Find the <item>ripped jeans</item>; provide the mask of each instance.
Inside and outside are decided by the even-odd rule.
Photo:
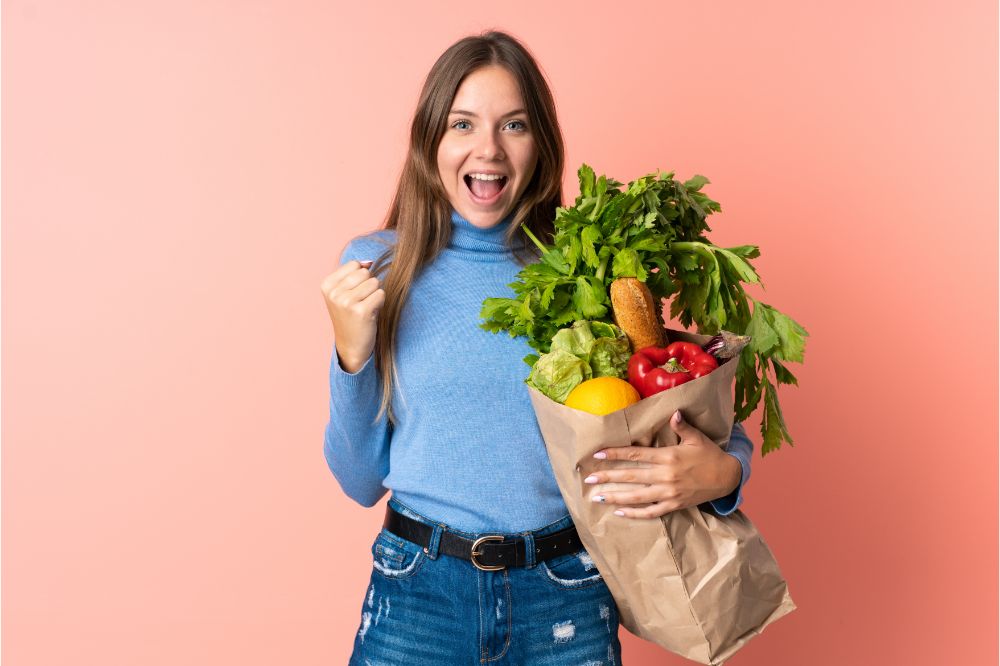
[[[361,619],[349,666],[621,666],[621,646],[618,638],[619,616],[613,597],[585,549],[532,565],[485,572],[468,561],[428,550],[382,529],[372,545],[373,571],[361,609]],[[437,523],[409,509],[393,497],[388,500],[394,510],[433,526]],[[573,524],[569,515],[530,534],[540,536],[556,532]],[[483,535],[448,529],[470,540]],[[437,532],[430,544],[439,543]]]

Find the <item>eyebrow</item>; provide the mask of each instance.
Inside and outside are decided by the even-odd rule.
[[[455,109],[450,111],[449,115],[464,115],[475,118],[479,117],[478,115],[470,111]],[[523,109],[516,109],[505,114],[500,117],[506,117],[519,114],[526,114],[526,111]]]

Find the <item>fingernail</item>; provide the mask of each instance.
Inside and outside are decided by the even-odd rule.
[[[614,511],[614,514],[619,516],[623,516],[625,515],[623,511],[619,510],[615,510],[617,511]]]
[[[595,495],[592,497],[592,501],[601,503],[605,502],[605,496],[601,495]]]
[[[359,262],[362,268],[369,268],[373,263],[373,261],[369,260],[365,260],[367,261],[361,261]]]
[[[605,459],[607,456],[606,452],[600,451],[593,455],[594,458],[601,459]]]
[[[584,479],[584,483],[592,484],[597,482],[598,478],[596,475],[591,475]]]
[[[673,418],[676,425],[683,421],[683,418],[680,411],[678,411],[680,410],[676,411]]]

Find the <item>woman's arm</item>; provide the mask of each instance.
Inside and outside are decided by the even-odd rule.
[[[324,281],[323,288],[341,352],[350,351],[350,356],[340,357],[336,343],[331,354],[329,375],[330,395],[330,418],[325,431],[324,452],[328,466],[347,495],[364,506],[373,506],[386,492],[383,482],[389,471],[389,451],[392,427],[384,413],[380,419],[378,413],[382,395],[382,383],[374,359],[374,340],[378,301],[372,300],[380,294],[371,291],[377,286],[372,279],[363,279],[369,274],[356,263],[349,269],[345,264],[374,259],[385,250],[385,246],[369,236],[351,240],[340,256],[340,267]]]
[[[391,427],[386,416],[376,420],[381,393],[381,383],[372,357],[355,373],[349,373],[341,367],[335,349],[332,354],[330,373],[330,418],[325,431],[324,452],[328,466],[346,494],[363,506],[371,507],[388,491],[382,484],[389,471],[389,449],[391,437]]]
[[[742,488],[750,478],[753,449],[753,444],[747,435],[741,423],[737,422],[733,426],[730,439],[726,453],[734,457],[739,461],[741,469],[741,477],[738,485],[731,493],[723,497],[712,500],[707,504],[719,515],[729,515],[739,507],[743,502]]]
[[[601,469],[585,479],[586,483],[605,483],[612,482],[637,484],[635,490],[609,492],[593,496],[594,501],[619,505],[615,513],[628,518],[654,518],[679,509],[707,504],[720,515],[731,513],[742,501],[742,486],[749,478],[749,463],[752,446],[741,426],[734,425],[730,452],[724,451],[702,432],[681,418],[679,411],[669,423],[679,438],[679,445],[666,447],[630,446],[609,448],[598,452],[594,457],[610,460],[626,460],[642,462],[645,466],[620,469]],[[740,462],[739,469],[732,463],[734,458]]]

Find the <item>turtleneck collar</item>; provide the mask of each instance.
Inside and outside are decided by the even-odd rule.
[[[452,225],[452,231],[449,248],[468,252],[472,252],[482,256],[494,255],[499,258],[509,255],[511,250],[507,247],[504,238],[514,216],[513,212],[494,226],[487,228],[481,228],[473,225],[454,209],[452,209],[451,217]]]

